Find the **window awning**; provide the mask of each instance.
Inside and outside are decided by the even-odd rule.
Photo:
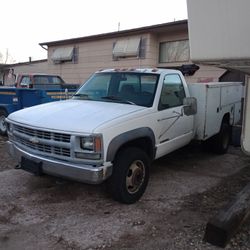
[[[66,47],[62,48],[59,48],[55,49],[51,57],[52,60],[55,61],[71,61],[73,57],[73,53],[74,47]]]
[[[138,56],[139,53],[139,49],[141,38],[130,38],[132,39],[121,40],[117,41],[113,49],[113,56],[116,57],[125,57],[134,56]]]

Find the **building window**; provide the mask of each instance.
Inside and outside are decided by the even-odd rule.
[[[116,41],[113,46],[113,59],[116,60],[120,58],[135,57],[144,58],[145,56],[146,39],[144,38],[128,38],[130,39],[125,39]]]
[[[61,48],[56,48],[53,52],[51,56],[52,61],[56,64],[58,63],[62,63],[67,62],[77,63],[78,59],[78,48],[74,47],[63,47]]]
[[[159,61],[160,63],[179,62],[189,61],[190,58],[189,53],[190,55],[189,42],[188,40],[182,40],[180,41],[164,42],[160,43],[159,57]]]

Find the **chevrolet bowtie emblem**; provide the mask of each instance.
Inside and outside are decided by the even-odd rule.
[[[38,138],[34,137],[30,138],[29,141],[33,144],[38,144],[40,142]]]

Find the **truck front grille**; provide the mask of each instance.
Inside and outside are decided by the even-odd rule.
[[[67,134],[39,130],[31,128],[24,127],[19,125],[13,125],[13,133],[12,140],[22,147],[27,148],[40,154],[43,155],[66,160],[71,156],[70,149],[70,143],[71,135]]]
[[[45,139],[58,141],[65,142],[70,142],[70,135],[67,134],[55,133],[44,131],[32,129],[17,125],[14,125],[14,130],[26,135],[33,137],[35,137]]]

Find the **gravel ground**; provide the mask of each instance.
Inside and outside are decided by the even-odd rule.
[[[132,205],[125,205],[115,202],[106,194],[104,185],[95,186],[72,182],[47,176],[37,177],[23,171],[14,169],[16,163],[10,159],[4,148],[5,138],[0,136],[0,249],[6,250],[25,249],[51,249],[55,250],[74,249],[106,249],[110,250],[141,249],[149,250],[178,249],[203,249],[207,250],[222,249],[203,242],[204,231],[208,220],[230,201],[250,180],[250,158],[244,155],[239,148],[231,147],[228,154],[220,156],[201,151],[199,145],[191,145],[156,161],[153,165],[149,185],[145,193],[140,201]],[[226,249],[245,250],[250,248],[250,220],[247,220],[240,230],[231,240]]]

